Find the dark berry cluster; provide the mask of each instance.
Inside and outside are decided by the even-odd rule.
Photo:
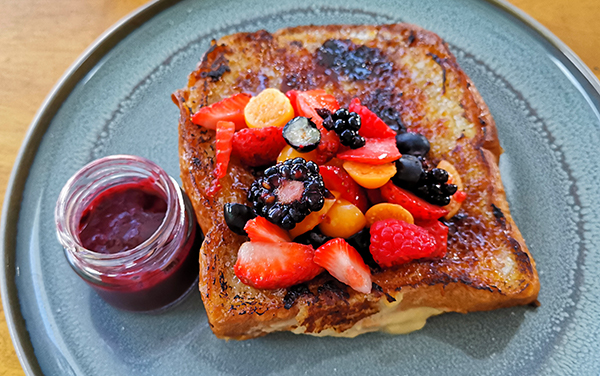
[[[427,160],[424,157],[405,154],[396,162],[397,173],[392,179],[393,183],[400,187],[411,191],[420,197],[432,204],[442,206],[447,205],[450,201],[450,197],[458,190],[456,185],[447,183],[449,176],[446,170],[435,168],[429,168]]]
[[[335,131],[338,135],[342,144],[351,148],[352,149],[356,149],[365,145],[365,139],[357,133],[361,126],[361,120],[360,116],[354,112],[350,112],[346,109],[339,109],[333,113],[326,109],[317,109],[317,112],[323,120],[323,125],[326,129]]]
[[[444,169],[434,168],[424,172],[414,191],[420,197],[435,205],[444,206],[450,203],[451,197],[457,190],[457,186],[453,184],[448,184],[448,174]]]
[[[300,222],[310,213],[322,209],[327,191],[317,165],[311,161],[307,162],[302,158],[295,158],[278,164],[265,170],[264,175],[253,182],[248,194],[248,199],[253,205],[257,213],[273,223],[287,230],[294,228],[296,224]]]

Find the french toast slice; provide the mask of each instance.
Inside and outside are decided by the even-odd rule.
[[[366,332],[379,330],[400,333],[421,329],[427,317],[444,312],[472,312],[535,303],[540,288],[534,261],[510,213],[498,167],[501,151],[494,121],[485,103],[442,39],[433,33],[409,24],[377,26],[305,26],[283,29],[272,34],[265,31],[229,35],[213,43],[189,78],[188,87],[173,94],[173,100],[180,107],[179,144],[181,175],[184,188],[191,200],[200,225],[206,237],[200,252],[200,290],[210,325],[217,338],[248,339],[275,331],[351,337]],[[426,136],[431,144],[429,157],[434,164],[443,159],[450,161],[461,175],[467,196],[458,214],[446,222],[449,227],[448,254],[440,260],[419,260],[385,270],[372,270],[373,290],[368,294],[359,293],[325,273],[308,282],[288,289],[259,290],[240,283],[233,270],[239,246],[248,239],[230,231],[223,218],[223,205],[230,202],[247,203],[247,191],[254,179],[251,171],[234,158],[230,162],[228,175],[221,180],[222,188],[213,198],[208,193],[212,181],[215,159],[215,132],[191,123],[190,116],[198,109],[240,92],[255,94],[270,87],[286,90],[323,89],[335,96],[344,108],[356,97],[391,126],[402,126]],[[346,56],[342,50],[335,66],[317,51],[327,40],[339,40],[356,53]]]

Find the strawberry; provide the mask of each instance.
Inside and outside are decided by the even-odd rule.
[[[446,209],[429,203],[413,194],[403,189],[398,187],[391,182],[387,182],[384,186],[380,188],[381,194],[386,201],[392,203],[399,204],[411,213],[416,220],[436,220],[442,217],[448,213]]]
[[[254,128],[245,128],[235,133],[233,137],[233,151],[234,155],[238,156],[243,163],[248,166],[257,167],[275,163],[278,156],[281,151],[287,144],[282,135],[282,127],[270,126],[272,127]]]
[[[247,127],[244,116],[244,109],[251,98],[251,95],[244,93],[239,93],[208,106],[200,108],[191,118],[192,122],[209,129],[216,129],[217,121],[229,121],[234,123],[237,130]]]
[[[286,288],[312,279],[324,270],[314,262],[314,249],[310,245],[288,242],[276,243],[254,242],[247,242],[242,244],[238,252],[238,257],[234,269],[235,274],[244,284],[261,289],[271,289]]]
[[[437,245],[435,238],[424,228],[395,219],[385,219],[387,220],[378,221],[373,224],[370,229],[371,239],[369,249],[374,259],[381,267],[386,268],[402,264],[417,259],[431,257],[436,253]]]
[[[373,138],[367,138],[365,146],[357,149],[350,149],[337,154],[337,158],[344,160],[348,160],[367,164],[378,165],[392,162],[402,157],[397,148],[395,138],[387,138],[383,139]]]
[[[232,150],[232,141],[235,130],[235,126],[233,122],[225,121],[218,121],[216,127],[216,158],[215,175],[217,179],[219,179],[225,176],[227,172],[227,168]]]
[[[334,96],[329,94],[323,90],[311,90],[303,92],[295,92],[291,94],[286,94],[289,98],[295,96],[296,100],[295,110],[297,116],[302,116],[310,118],[317,126],[321,132],[321,141],[317,149],[318,158],[316,162],[322,164],[333,158],[338,150],[340,143],[339,138],[334,131],[328,131],[322,126],[323,120],[317,113],[315,109],[325,108],[332,112],[339,109],[339,105]]]
[[[244,230],[252,242],[266,242],[270,243],[285,242],[290,242],[291,240],[289,233],[283,229],[260,216],[248,221],[245,226]]]
[[[364,189],[357,184],[344,169],[334,166],[327,165],[319,167],[319,171],[323,179],[326,188],[332,191],[340,192],[342,198],[347,200],[359,208],[364,213],[367,209],[367,198]]]
[[[365,106],[361,105],[360,100],[361,99],[355,98],[351,101],[348,111],[357,113],[361,118],[361,126],[358,134],[366,138],[387,138],[396,136],[396,132],[393,130],[374,113]]]
[[[232,149],[232,140],[235,130],[235,126],[233,122],[225,121],[218,121],[216,125],[216,139],[215,143],[216,149],[216,160],[214,172],[215,178],[208,192],[211,197],[220,189],[220,184],[219,180],[227,175],[227,169],[229,162]]]
[[[333,131],[328,131],[321,127],[321,140],[316,150],[317,154],[316,163],[319,164],[323,164],[327,162],[333,158],[336,154],[340,146],[341,146],[338,135]]]
[[[285,93],[285,94],[288,99],[289,99],[291,104],[294,109],[295,115],[298,116],[297,101],[297,96],[299,92],[295,90],[290,90]]]
[[[436,243],[436,251],[429,257],[436,258],[441,258],[445,256],[447,252],[448,228],[445,224],[438,220],[431,220],[429,221],[417,221],[415,224],[423,228],[428,231],[431,236],[435,239]]]
[[[366,265],[357,250],[350,245],[342,238],[335,238],[322,245],[315,251],[314,258],[315,263],[325,268],[330,274],[341,282],[347,284],[355,290],[364,294],[371,293],[372,285],[370,269]]]
[[[464,202],[467,196],[466,192],[464,191],[459,190],[454,194],[452,198],[457,202],[460,203]]]
[[[380,189],[367,189],[366,191],[369,203],[372,205],[376,205],[377,204],[386,202],[384,198],[382,197]]]
[[[319,90],[313,90],[302,92],[296,92],[296,102],[297,116],[302,116],[310,118],[316,124],[319,129],[323,129],[322,125],[323,121],[321,117],[317,114],[316,109],[325,108],[332,112],[336,111],[340,107],[335,97],[323,90],[317,89]]]

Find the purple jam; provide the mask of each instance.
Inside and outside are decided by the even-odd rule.
[[[117,185],[102,192],[85,208],[79,222],[79,236],[81,243],[86,249],[103,254],[117,254],[136,248],[159,231],[167,213],[167,201],[164,195],[155,185],[152,178],[138,182]],[[190,226],[187,216],[181,231],[187,231],[187,236],[181,238],[185,241],[173,249],[174,242],[164,246],[172,248],[173,255],[168,262],[158,261],[146,265],[138,271],[124,275],[110,274],[101,276],[102,284],[91,284],[101,297],[115,307],[131,311],[151,311],[167,306],[176,301],[188,291],[198,276],[198,251],[203,238],[197,225]],[[165,252],[160,248],[150,252]]]
[[[91,204],[84,210],[79,225],[79,237],[83,246],[88,249],[98,253],[111,254],[123,252],[134,248],[142,243],[154,234],[164,219],[167,209],[167,204],[165,198],[147,183],[125,184],[116,186],[105,191],[93,200]]]

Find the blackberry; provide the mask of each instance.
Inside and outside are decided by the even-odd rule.
[[[365,139],[357,133],[361,126],[361,120],[359,115],[354,112],[350,112],[346,109],[339,109],[333,113],[324,108],[322,109],[317,109],[317,113],[323,120],[323,125],[326,129],[335,131],[339,137],[342,144],[351,148],[352,149],[356,149],[365,145]]]
[[[450,197],[458,190],[456,185],[447,183],[449,175],[445,170],[437,168],[429,168],[429,164],[426,159],[404,154],[401,159],[396,162],[397,173],[392,179],[393,183],[400,187],[411,191],[428,202],[435,205],[444,206],[450,202]]]
[[[287,230],[294,228],[296,224],[300,222],[310,213],[322,209],[324,202],[324,198],[327,193],[317,165],[311,161],[307,162],[302,158],[294,158],[268,168],[264,171],[264,175],[253,182],[248,193],[248,199],[253,205],[257,213],[273,223]]]

